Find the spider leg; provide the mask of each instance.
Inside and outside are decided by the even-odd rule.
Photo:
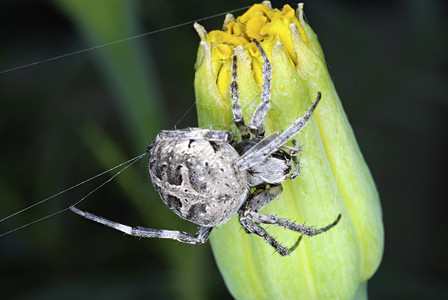
[[[300,242],[302,236],[300,236],[293,246],[289,248],[285,247],[280,243],[273,237],[263,228],[257,224],[254,223],[250,215],[251,212],[257,212],[260,210],[272,201],[280,196],[283,190],[281,185],[276,185],[269,188],[262,190],[255,194],[250,197],[238,212],[239,221],[245,231],[250,234],[251,233],[256,235],[262,238],[276,250],[281,256],[285,256],[289,254],[296,249]]]
[[[125,233],[132,236],[148,238],[155,238],[170,239],[189,244],[201,244],[205,243],[208,239],[213,228],[214,227],[200,227],[199,231],[194,236],[188,233],[179,231],[171,230],[163,230],[140,227],[132,227],[100,217],[90,213],[83,211],[79,209],[72,205],[69,209],[73,212],[90,220],[100,223],[104,225]]]
[[[230,87],[232,102],[232,110],[233,114],[234,122],[237,126],[238,129],[241,133],[242,139],[246,140],[250,138],[249,130],[245,123],[242,115],[242,111],[238,93],[237,72],[237,55],[233,55],[232,72],[232,79]]]
[[[339,222],[341,218],[341,214],[339,214],[334,222],[329,225],[319,229],[315,229],[311,227],[295,223],[288,220],[271,215],[264,215],[257,212],[252,211],[248,213],[248,218],[253,221],[258,223],[270,225],[274,225],[282,227],[311,237],[318,234],[325,232],[334,227]]]
[[[253,39],[254,44],[255,43],[259,50],[263,59],[263,63],[262,70],[263,81],[261,97],[260,103],[255,110],[253,115],[249,123],[250,130],[255,137],[260,138],[264,136],[265,131],[263,123],[263,120],[270,107],[271,82],[272,76],[272,66],[264,50],[260,44],[256,39]]]
[[[294,168],[293,172],[288,175],[289,179],[293,180],[293,179],[297,178],[300,172],[301,167],[300,164],[299,159],[298,161],[297,156],[291,156],[292,160],[294,163]]]
[[[252,211],[257,212],[263,208],[271,202],[280,196],[283,191],[282,185],[271,185],[269,188],[263,187],[263,189],[257,191],[251,194],[248,199],[243,205],[240,209],[240,212],[246,213]]]
[[[258,212],[260,210],[272,201],[280,196],[283,190],[281,185],[276,185],[257,193],[248,199],[238,212],[240,223],[246,232],[255,234],[261,237],[275,249],[280,255],[284,256],[289,254],[296,249],[303,235],[312,236],[325,232],[337,225],[341,218],[341,214],[339,214],[334,222],[329,225],[319,229],[315,229],[311,227],[295,223],[279,217],[271,215],[265,215]],[[270,235],[265,229],[257,224],[276,225],[286,229],[300,233],[301,235],[295,244],[289,249],[283,246]]]
[[[230,142],[233,140],[233,136],[231,132],[226,131],[206,129],[194,128],[187,128],[189,129],[175,130],[163,130],[158,133],[156,140],[175,140],[184,139],[199,140],[203,140],[219,142]]]
[[[286,153],[287,153],[294,163],[294,168],[293,172],[288,175],[288,178],[292,180],[293,179],[294,179],[299,176],[300,170],[300,163],[297,157],[301,150],[300,146],[294,138],[292,141],[294,145],[294,147],[282,146],[279,148]]]
[[[289,127],[276,138],[264,147],[255,151],[249,151],[244,154],[235,164],[241,171],[246,170],[254,165],[259,163],[271,154],[281,147],[289,140],[301,131],[307,124],[321,98],[321,93],[318,91],[318,95],[315,101],[307,112],[303,116],[298,119]]]
[[[301,151],[301,147],[297,142],[295,139],[292,140],[294,147],[284,146],[284,145],[279,148],[282,150],[292,157],[297,156]],[[275,137],[278,137],[278,133],[277,136]]]
[[[262,238],[269,244],[282,256],[287,256],[296,249],[300,242],[302,237],[301,235],[293,246],[289,248],[283,246],[262,227],[254,223],[250,220],[245,217],[240,218],[240,222],[243,227],[246,231],[246,232],[254,234]]]

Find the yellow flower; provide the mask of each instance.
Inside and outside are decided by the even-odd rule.
[[[379,266],[383,252],[384,236],[380,203],[373,180],[356,142],[351,128],[327,70],[322,50],[313,31],[303,19],[303,5],[299,4],[297,11],[286,5],[280,10],[271,8],[268,0],[260,4],[256,4],[235,20],[232,15],[227,16],[222,30],[207,33],[202,26],[194,24],[201,38],[196,65],[195,88],[199,123],[200,127],[230,130],[237,136],[238,131],[233,123],[229,88],[231,63],[234,54],[238,59],[238,87],[245,120],[249,120],[260,99],[262,79],[262,59],[253,39],[260,41],[272,64],[273,70],[271,98],[271,108],[265,120],[266,134],[283,131],[307,110],[319,91],[322,95],[322,99],[307,127],[296,137],[303,149],[300,159],[302,167],[299,178],[283,182],[284,191],[282,196],[263,209],[263,213],[273,214],[314,227],[322,227],[330,224],[340,212],[343,216],[338,225],[326,233],[310,238],[304,238],[297,249],[290,256],[282,257],[259,237],[246,234],[235,217],[214,231],[211,238],[212,247],[218,266],[231,293],[236,299],[366,299],[366,283]],[[298,237],[296,233],[272,226],[266,226],[267,230],[285,245],[292,246]]]

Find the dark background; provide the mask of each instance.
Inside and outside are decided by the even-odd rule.
[[[370,167],[381,195],[386,236],[385,251],[381,266],[369,283],[369,299],[448,299],[448,247],[446,230],[448,149],[447,6],[443,0],[417,1],[304,1],[307,20],[319,37],[331,73],[366,160]],[[158,130],[196,125],[193,87],[195,57],[199,39],[189,24],[123,43],[0,74],[0,214],[1,218],[141,153]],[[107,298],[112,299],[193,299],[230,298],[213,260],[209,245],[191,246],[169,241],[134,239],[66,212],[42,222],[0,238],[0,298],[43,299]],[[87,38],[61,1],[15,1],[0,2],[0,71],[108,42],[251,5],[253,1],[127,1],[125,13],[131,21],[127,30],[112,32],[100,43]],[[195,227],[180,220],[166,209],[152,189],[143,159],[128,172],[84,202],[82,208],[127,224],[195,231]],[[102,181],[95,181],[0,224],[0,230],[4,232],[64,208],[82,197]],[[135,57],[144,74],[111,68],[102,55],[112,52],[112,60],[123,66],[134,64],[122,53],[131,46],[136,48]],[[122,112],[127,99],[140,99],[143,109],[138,116]],[[220,28],[224,16],[200,22],[208,29]],[[128,79],[129,92],[123,92],[115,83],[122,76]],[[283,2],[273,1],[274,7],[281,7]],[[100,1],[107,11],[107,1]]]

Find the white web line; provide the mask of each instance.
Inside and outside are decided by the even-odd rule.
[[[117,176],[129,167],[145,156],[148,152],[145,152],[129,160],[107,170],[101,173],[87,179],[64,190],[42,200],[20,210],[1,219],[0,218],[0,223],[9,219],[36,206],[48,201],[60,195],[69,191],[86,183],[107,173],[120,167],[124,166],[124,167],[100,185],[91,191],[85,196],[72,205],[77,205],[99,189],[106,184],[110,182]],[[23,225],[3,233],[0,233],[0,237],[7,235],[20,229],[24,228],[41,221],[66,211],[70,208],[67,207],[56,212]]]
[[[121,43],[140,38],[154,34],[170,30],[187,25],[225,15],[229,13],[235,12],[249,8],[251,6],[247,6],[221,13],[220,13],[186,22],[175,25],[152,31],[129,37],[113,41],[103,44],[94,46],[80,50],[74,51],[56,56],[40,60],[30,63],[6,69],[0,71],[0,74],[6,73],[25,68],[37,65],[39,64],[56,60],[95,50],[105,47]]]

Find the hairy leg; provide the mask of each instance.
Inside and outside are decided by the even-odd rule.
[[[250,138],[249,130],[244,121],[242,114],[241,104],[240,104],[238,88],[237,77],[237,67],[238,69],[237,60],[237,55],[235,54],[233,58],[232,69],[232,79],[230,87],[232,102],[232,110],[233,114],[234,122],[237,126],[237,127],[241,134],[243,140],[246,140]]]
[[[263,59],[263,63],[262,70],[263,81],[261,97],[260,103],[255,110],[253,115],[249,123],[249,127],[252,133],[255,137],[260,138],[264,136],[265,131],[263,123],[264,118],[269,110],[270,106],[272,71],[272,66],[264,50],[260,44],[255,38],[253,41],[257,46],[260,52]]]
[[[341,218],[341,214],[339,214],[334,222],[329,225],[319,229],[315,229],[311,227],[295,223],[285,219],[276,216],[270,215],[266,215],[255,212],[251,211],[253,212],[249,212],[248,218],[253,221],[257,223],[280,226],[287,229],[293,231],[312,237],[313,236],[327,231],[335,226],[339,222]]]
[[[148,238],[155,238],[170,239],[178,241],[183,243],[194,244],[201,244],[205,243],[208,239],[213,227],[201,227],[195,236],[188,233],[179,231],[169,230],[163,230],[140,227],[133,227],[109,220],[95,215],[81,210],[75,207],[76,206],[71,206],[70,209],[73,212],[90,220],[100,223],[104,225],[125,233],[132,236]]]
[[[277,185],[260,191],[250,197],[239,211],[239,221],[245,231],[248,233],[254,234],[262,238],[275,249],[276,252],[283,256],[289,255],[290,253],[296,249],[300,242],[302,236],[300,236],[293,246],[289,248],[285,247],[280,243],[273,237],[263,228],[257,224],[255,224],[251,219],[250,212],[257,212],[260,210],[272,201],[280,196],[282,192],[282,185]]]
[[[303,116],[298,119],[289,127],[277,137],[264,147],[259,149],[256,151],[248,151],[236,162],[236,166],[241,170],[246,170],[254,165],[259,163],[265,159],[268,156],[280,148],[297,134],[306,126],[321,98],[321,93],[319,92],[317,97],[315,101],[307,112]]]
[[[203,140],[219,142],[230,142],[233,140],[233,136],[231,132],[226,131],[206,129],[194,128],[188,128],[190,129],[174,130],[164,130],[160,131],[156,138],[160,140],[177,140],[182,139]]]

